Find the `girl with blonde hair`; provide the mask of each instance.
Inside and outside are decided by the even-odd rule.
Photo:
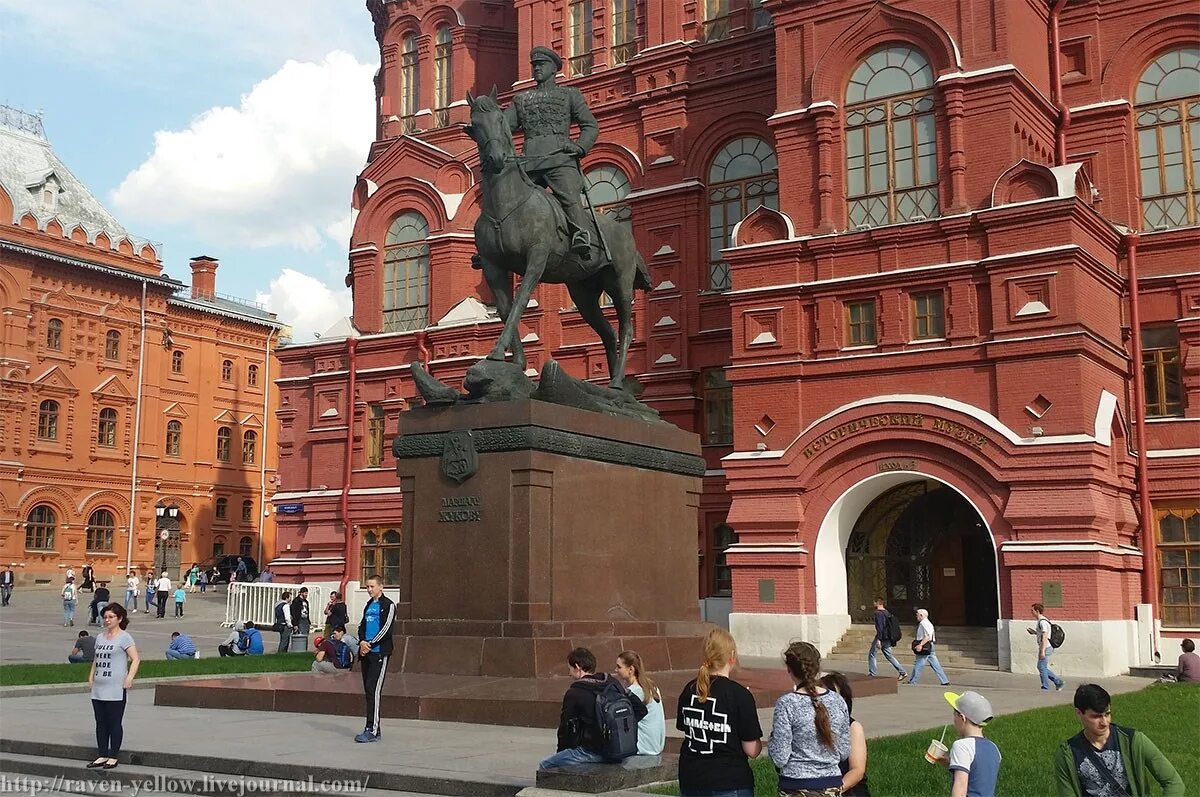
[[[637,754],[642,755],[660,755],[665,745],[665,721],[661,693],[646,671],[640,655],[633,651],[624,651],[617,656],[616,675],[643,703],[647,709],[647,716],[638,721],[638,737]]]
[[[843,781],[839,763],[850,755],[849,713],[844,698],[819,684],[821,655],[811,643],[794,641],[784,653],[784,662],[794,684],[793,691],[780,697],[776,704],[768,752],[780,773],[779,793],[781,797],[839,797]]]
[[[687,684],[680,695],[677,710],[677,727],[684,735],[679,762],[679,784],[682,797],[754,797],[754,778],[748,760],[760,754],[762,733],[753,696],[748,689],[729,677],[737,662],[736,642],[728,631],[716,627],[705,636],[702,661],[696,678]]]

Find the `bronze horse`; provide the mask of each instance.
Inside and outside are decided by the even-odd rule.
[[[648,291],[651,286],[645,263],[637,251],[630,230],[602,213],[595,215],[610,258],[605,256],[604,247],[594,245],[590,257],[582,258],[571,253],[564,215],[557,201],[528,177],[516,152],[511,130],[493,91],[478,98],[467,95],[472,120],[464,129],[479,148],[483,176],[482,209],[474,228],[478,262],[493,293],[504,328],[488,359],[503,361],[510,350],[515,364],[525,369],[526,362],[517,326],[538,283],[565,284],[580,314],[598,334],[605,348],[611,387],[621,389],[632,334],[631,309],[635,287]],[[617,311],[619,336],[605,318],[599,302],[602,291],[609,294]],[[511,274],[523,276],[514,299]]]

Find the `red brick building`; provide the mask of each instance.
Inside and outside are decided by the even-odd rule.
[[[279,518],[279,571],[356,585],[365,571],[399,572],[398,493],[387,444],[415,392],[406,368],[418,358],[449,383],[489,350],[498,327],[485,285],[469,264],[480,193],[476,149],[457,126],[467,121],[464,93],[529,87],[528,49],[546,43],[565,55],[563,79],[581,90],[601,124],[601,140],[582,162],[596,202],[629,219],[655,285],[635,306],[636,339],[629,366],[664,417],[703,436],[708,464],[696,546],[705,616],[729,623],[744,652],[774,655],[791,637],[806,636],[827,652],[880,594],[900,613],[925,605],[940,625],[996,628],[997,659],[1003,668],[1029,670],[1028,605],[1042,600],[1072,638],[1056,664],[1070,674],[1119,672],[1148,657],[1153,637],[1148,603],[1168,633],[1200,630],[1200,269],[1197,265],[1200,139],[1200,20],[1191,4],[1097,1],[955,3],[777,0],[543,0],[439,2],[369,0],[381,53],[378,135],[353,195],[357,218],[349,255],[355,315],[339,334],[281,352],[281,502],[301,505]],[[561,288],[543,285],[521,328],[532,368],[553,357],[578,376],[604,377],[604,354]]]

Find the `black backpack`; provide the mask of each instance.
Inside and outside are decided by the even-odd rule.
[[[897,645],[902,637],[902,632],[900,622],[894,615],[889,612],[886,618],[886,631],[888,639],[893,647]]]
[[[1061,647],[1065,640],[1065,633],[1061,626],[1057,624],[1051,623],[1050,628],[1049,643],[1052,648],[1057,649]]]
[[[596,698],[596,718],[598,730],[599,753],[606,761],[613,762],[619,761],[637,754],[638,733],[637,728],[638,721],[633,704],[635,697],[614,678],[609,677]]]

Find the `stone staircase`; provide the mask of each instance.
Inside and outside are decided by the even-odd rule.
[[[945,626],[937,628],[936,654],[943,667],[949,668],[998,670],[997,632],[994,628]],[[875,634],[874,625],[852,624],[825,661],[825,669],[832,669],[838,666],[837,662],[860,661],[865,667],[869,645]],[[911,651],[912,627],[904,626],[904,636],[893,652],[904,668],[910,671],[914,657]],[[880,674],[895,673],[881,653],[877,651],[877,669]]]

